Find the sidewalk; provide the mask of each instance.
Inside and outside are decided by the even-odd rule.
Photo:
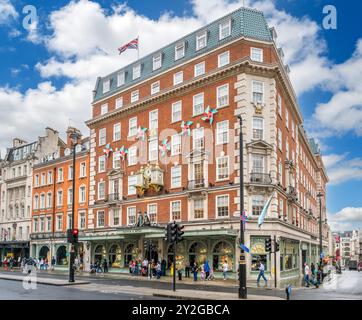
[[[235,293],[230,293],[209,291],[205,292],[201,291],[189,290],[181,289],[176,291],[166,290],[158,290],[154,291],[153,296],[158,297],[173,298],[183,300],[240,300]],[[281,298],[273,296],[253,295],[248,294],[247,300],[286,300]]]
[[[78,281],[75,283],[68,282],[68,280],[62,280],[58,279],[46,278],[36,277],[36,283],[57,286],[62,286],[87,284],[91,283],[87,281]],[[23,281],[24,281],[27,274],[21,275],[16,275],[12,274],[6,275],[0,273],[0,279],[2,280]]]

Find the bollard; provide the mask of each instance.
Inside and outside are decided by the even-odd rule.
[[[287,300],[290,300],[291,290],[292,287],[290,286],[292,285],[288,285],[285,291],[286,291]]]

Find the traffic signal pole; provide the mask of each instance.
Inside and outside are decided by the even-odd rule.
[[[71,221],[71,225],[72,233],[74,229],[75,211],[75,180],[76,174],[75,176],[76,158],[76,147],[77,143],[73,143],[73,168],[72,179],[73,177],[72,184],[72,213],[71,217],[72,217]],[[69,264],[69,282],[75,282],[74,275],[75,269],[74,271],[75,251],[75,247],[74,243],[71,243],[70,255]]]
[[[276,235],[274,235],[274,276],[275,288],[277,288],[277,242]]]
[[[173,271],[174,269],[173,276],[173,291],[176,291],[176,241],[173,245]]]

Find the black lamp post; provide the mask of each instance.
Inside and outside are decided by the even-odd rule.
[[[72,233],[74,229],[75,209],[75,181],[76,173],[75,175],[76,161],[76,147],[78,143],[78,139],[82,136],[80,134],[74,131],[74,132],[70,134],[71,141],[72,141],[73,150],[73,154],[72,185],[72,204],[71,226]],[[74,275],[75,247],[74,243],[71,243],[70,255],[69,264],[69,282],[75,282]]]
[[[319,209],[320,213],[319,226],[319,243],[320,261],[320,266],[322,266],[322,262],[323,260],[322,256],[323,250],[323,243],[322,226],[322,204],[321,199],[323,196],[323,195],[320,191],[317,195],[317,196],[319,200]]]
[[[244,237],[244,225],[242,217],[244,210],[244,192],[243,157],[243,145],[242,122],[242,116],[238,115],[240,127],[239,136],[239,156],[240,186],[239,185],[240,191],[240,244],[244,245],[245,240]],[[243,299],[247,299],[246,273],[246,269],[245,252],[240,245],[239,269],[239,298]]]

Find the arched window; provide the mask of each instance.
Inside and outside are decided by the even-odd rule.
[[[39,209],[39,195],[37,194],[35,194],[34,199],[34,208],[35,210]]]
[[[220,241],[214,246],[213,253],[213,265],[214,271],[220,270],[221,272],[222,268],[222,265],[226,262],[228,265],[228,269],[229,271],[233,270],[233,258],[234,258],[232,246],[228,243],[224,241]]]
[[[40,197],[40,209],[44,209],[45,207],[45,193],[42,193]]]
[[[207,258],[206,252],[207,254],[207,249],[205,245],[203,243],[199,242],[195,242],[190,246],[189,251],[189,260],[191,267],[196,261],[198,265],[199,265],[205,262]]]

